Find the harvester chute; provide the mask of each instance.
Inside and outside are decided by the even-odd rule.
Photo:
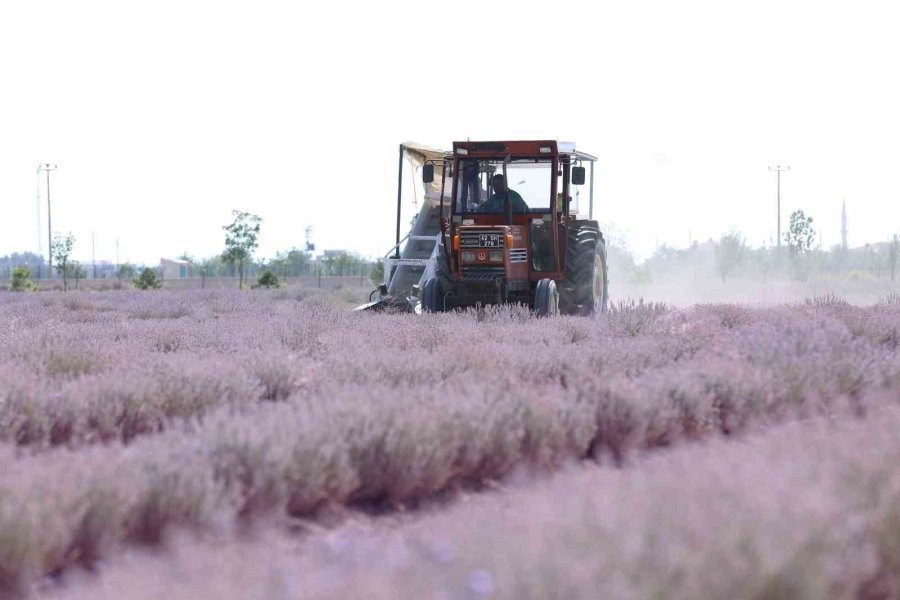
[[[408,142],[400,145],[398,183],[396,244],[384,255],[384,282],[373,293],[369,303],[360,306],[356,310],[380,309],[390,307],[413,311],[418,309],[418,293],[425,281],[435,275],[435,261],[444,254],[441,236],[440,211],[444,162],[449,153],[413,142]],[[426,183],[422,179],[422,170],[426,164],[433,165],[434,181]],[[444,216],[449,212],[449,188],[445,191]],[[409,232],[401,238],[402,227],[409,225]]]

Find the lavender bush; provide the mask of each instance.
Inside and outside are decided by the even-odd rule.
[[[68,588],[47,597],[149,600],[154,598],[235,600],[246,598],[335,600],[413,598],[471,599],[612,598],[617,600],[723,598],[736,599],[787,598],[804,600],[896,598],[900,590],[900,471],[895,467],[900,459],[900,412],[896,406],[877,401],[866,419],[817,419],[775,428],[737,441],[720,440],[681,447],[640,460],[628,469],[581,466],[543,481],[519,484],[496,493],[460,497],[449,509],[390,520],[353,516],[333,530],[316,529],[302,541],[266,527],[251,537],[221,534],[211,539],[181,537],[166,554],[128,553],[106,565],[99,576],[74,575]]]
[[[350,313],[346,306],[357,299],[299,291],[162,291],[149,294],[136,292],[0,295],[0,589],[13,593],[40,576],[78,564],[92,565],[125,542],[157,544],[172,525],[203,531],[220,522],[247,522],[272,513],[304,517],[332,504],[408,504],[461,482],[499,478],[522,466],[543,471],[582,456],[619,467],[630,465],[645,452],[711,436],[740,434],[799,417],[865,416],[900,389],[900,305],[892,299],[861,309],[827,296],[791,306],[752,308],[726,304],[677,309],[639,302],[620,303],[599,319],[536,319],[517,307],[427,316]]]

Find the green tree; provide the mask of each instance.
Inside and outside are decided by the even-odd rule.
[[[785,234],[785,241],[789,248],[790,254],[794,256],[807,253],[812,250],[815,239],[815,231],[812,226],[813,221],[812,217],[806,217],[802,210],[796,210],[791,215],[789,229]]]
[[[729,274],[731,273],[743,262],[746,250],[746,243],[745,239],[741,233],[733,229],[721,237],[716,247],[716,268],[724,284]]]
[[[206,284],[206,279],[209,277],[217,277],[220,273],[220,269],[223,264],[223,260],[221,256],[214,256],[214,257],[202,259],[198,261],[198,267],[201,279],[201,288],[205,288]]]
[[[162,288],[162,282],[157,278],[155,270],[149,267],[145,267],[138,278],[133,280],[133,283],[136,288],[144,290],[157,289]]]
[[[196,270],[195,272],[201,277],[215,277],[219,275],[219,271],[223,264],[223,260],[221,256],[217,255],[209,258],[198,259],[195,264]]]
[[[359,255],[355,253],[344,251],[330,253],[323,258],[326,266],[328,275],[335,275],[342,276],[354,274],[355,270],[357,274],[360,268],[368,262]]]
[[[371,263],[371,267],[369,273],[370,279],[374,285],[378,286],[384,283],[384,262],[380,260],[377,260]]]
[[[226,233],[225,244],[226,248],[222,256],[224,260],[233,266],[237,266],[239,277],[239,289],[243,287],[245,271],[245,265],[252,259],[252,255],[258,246],[258,238],[260,230],[261,217],[244,211],[232,210],[234,219],[232,223],[223,227]]]
[[[748,248],[745,254],[745,262],[762,276],[763,282],[767,281],[775,262],[774,249],[765,246],[765,240],[762,246],[756,249]]]
[[[895,281],[895,276],[898,263],[898,258],[900,258],[900,236],[894,234],[888,247],[888,257],[891,276],[891,281]]]
[[[277,252],[275,257],[270,263],[271,268],[281,272],[282,276],[297,276],[308,271],[310,262],[310,253],[304,250],[300,250],[295,247],[287,251],[281,251]]]
[[[618,274],[623,279],[633,284],[644,285],[652,282],[652,274],[647,264],[639,266],[636,262],[634,256],[627,246],[623,235],[615,233],[607,238],[607,258],[610,271]]]
[[[353,268],[362,262],[359,257],[350,253],[344,253],[338,257],[337,264],[340,275],[350,275]]]
[[[22,292],[36,290],[37,286],[30,279],[31,275],[30,270],[26,267],[17,267],[12,270],[12,278],[10,288],[11,291],[18,292]]]
[[[75,289],[77,290],[79,286],[79,281],[87,277],[87,273],[85,268],[78,261],[72,260],[68,262],[68,268],[70,275],[75,281]]]
[[[789,228],[784,237],[789,249],[791,260],[792,275],[796,280],[806,281],[811,266],[811,254],[816,237],[816,233],[812,226],[813,219],[806,216],[802,210],[798,210],[791,213]]]
[[[53,258],[57,272],[63,275],[64,291],[67,291],[68,276],[70,272],[70,266],[69,264],[75,240],[74,236],[70,233],[64,236],[57,232],[54,235],[51,245],[51,254]]]
[[[127,262],[120,265],[117,270],[116,275],[119,280],[128,279],[133,279],[135,275],[135,270],[134,266]]]

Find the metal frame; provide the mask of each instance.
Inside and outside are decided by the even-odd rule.
[[[410,148],[403,144],[399,144],[397,203],[396,234],[396,244],[383,256],[384,266],[384,274],[383,283],[390,288],[391,280],[396,273],[396,268],[401,265],[414,266],[424,266],[425,268],[419,280],[419,285],[435,274],[435,261],[439,259],[441,254],[442,239],[444,235],[443,231],[434,236],[426,235],[414,235],[408,234],[401,239],[400,234],[402,211],[403,187],[403,172],[404,154],[408,150],[421,156],[414,148]],[[428,259],[401,258],[400,248],[403,243],[409,241],[434,241],[434,247]],[[441,198],[438,218],[442,218],[444,203],[444,187],[446,179],[446,170],[451,154],[445,152],[442,159],[426,159],[423,164],[437,164],[439,160],[443,163],[441,182]]]
[[[384,264],[384,283],[389,285],[392,277],[394,267],[401,265],[418,266],[424,266],[425,270],[420,278],[420,284],[434,274],[435,270],[434,263],[437,258],[440,254],[440,250],[442,243],[442,233],[435,236],[413,236],[409,234],[403,238],[393,247],[388,252],[383,258]],[[407,240],[412,241],[435,241],[435,246],[431,254],[428,259],[405,259],[397,257],[399,252],[400,245]],[[390,255],[395,252],[394,258]]]
[[[590,178],[589,201],[589,211],[588,216],[590,220],[593,220],[594,194],[594,166],[598,159],[598,158],[592,155],[582,152],[576,150],[573,155],[580,160],[590,163]]]
[[[396,253],[395,257],[399,259],[400,232],[401,224],[402,200],[403,161],[405,144],[399,144],[399,151],[398,177],[397,200],[396,234],[396,246],[395,244]]]

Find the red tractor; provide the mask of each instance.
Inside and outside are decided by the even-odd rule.
[[[440,153],[411,145],[401,146],[401,188],[404,151],[417,156],[426,191],[424,207],[414,222],[401,258],[399,232],[400,216],[398,207],[398,242],[385,262],[385,283],[380,289],[382,297],[366,306],[382,305],[405,294],[411,308],[428,312],[438,312],[460,307],[506,303],[525,304],[541,316],[557,314],[589,315],[606,310],[608,282],[605,240],[596,221],[578,216],[579,190],[586,180],[585,163],[591,166],[588,214],[593,210],[593,164],[597,158],[575,150],[574,144],[552,141],[454,142],[452,153]]]

